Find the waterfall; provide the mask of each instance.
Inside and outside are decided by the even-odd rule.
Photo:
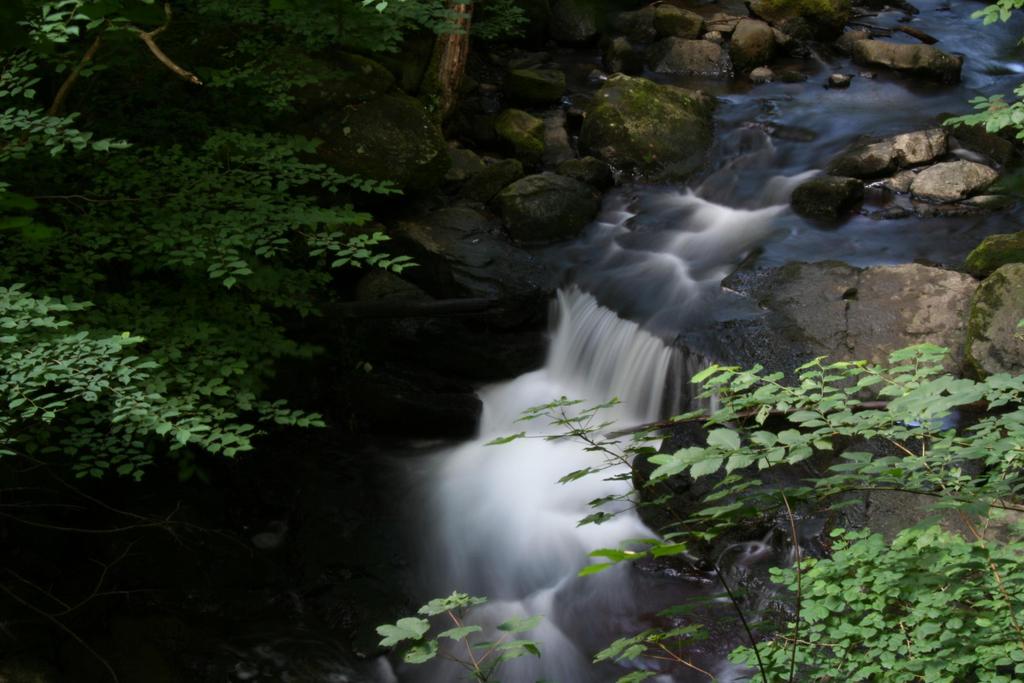
[[[644,424],[693,405],[689,379],[707,361],[665,342],[657,333],[673,338],[690,320],[711,319],[720,282],[745,255],[776,234],[793,179],[773,178],[764,186],[759,208],[730,208],[689,192],[665,191],[634,200],[627,206],[613,198],[602,215],[568,253],[574,285],[559,291],[552,305],[549,353],[542,368],[479,390],[483,411],[477,438],[435,454],[425,476],[429,499],[419,512],[423,553],[419,569],[425,598],[447,595],[454,590],[488,598],[489,603],[473,610],[470,621],[492,628],[506,619],[540,614],[545,620],[527,636],[539,642],[543,657],[524,657],[504,665],[499,678],[505,683],[608,683],[634,669],[613,664],[593,665],[592,655],[618,638],[656,625],[656,614],[666,607],[713,594],[713,580],[646,573],[626,563],[593,576],[577,578],[594,549],[615,548],[655,536],[631,506],[631,464],[617,461],[610,468],[563,485],[557,482],[568,473],[605,464],[605,457],[577,439],[557,438],[566,428],[547,424],[543,418],[520,422],[523,411],[564,397],[586,401],[577,410],[618,398],[618,402],[600,414],[595,422],[613,421],[607,432]],[[736,641],[731,632],[690,654],[723,682],[738,676],[724,658]],[[423,667],[402,667],[398,678],[404,683],[435,683],[460,680],[459,668],[447,661]],[[680,667],[663,669],[652,681],[660,683],[706,680],[706,676]],[[590,502],[609,499],[602,511],[618,513],[604,524],[577,524],[594,510]],[[491,440],[520,432],[530,435],[502,445],[487,445]],[[752,137],[753,153],[764,157],[765,136]],[[711,622],[728,619],[704,614]],[[629,665],[655,665],[653,659]]]

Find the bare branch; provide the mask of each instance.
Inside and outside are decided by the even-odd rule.
[[[47,112],[48,117],[58,116],[62,111],[67,98],[72,88],[77,81],[84,67],[93,59],[101,44],[103,33],[100,32],[81,58],[79,62],[71,71],[60,87],[52,103]]]
[[[172,10],[169,2],[164,2],[165,23],[151,32],[132,26],[127,29],[135,32],[146,45],[154,57],[175,74],[185,80],[196,85],[203,85],[202,81],[198,76],[175,63],[155,42],[155,38],[165,31],[169,26],[172,19]]]

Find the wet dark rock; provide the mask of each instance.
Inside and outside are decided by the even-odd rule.
[[[469,179],[461,189],[460,196],[466,199],[483,203],[489,202],[505,187],[523,176],[524,170],[522,162],[516,159],[503,159],[487,164],[484,169]]]
[[[673,37],[689,39],[696,39],[701,35],[703,24],[703,18],[697,13],[668,4],[661,4],[655,10],[653,21],[653,27],[659,37]]]
[[[752,13],[783,31],[800,39],[830,40],[838,36],[850,19],[851,7],[849,0],[801,0],[797,3],[786,0],[752,0],[749,4]]]
[[[610,78],[597,94],[588,109],[580,137],[581,152],[600,158],[619,169],[636,171],[641,175],[651,178],[684,179],[702,166],[712,140],[712,113],[715,102],[701,93],[672,86],[656,84],[646,79],[617,75]]]
[[[499,139],[503,141],[515,155],[525,163],[534,164],[540,162],[544,153],[544,124],[543,120],[519,109],[506,109],[498,117],[495,122],[495,131]]]
[[[786,83],[797,83],[807,81],[808,77],[807,75],[798,71],[790,70],[783,70],[779,72],[777,80]]]
[[[856,63],[868,66],[881,66],[907,73],[914,76],[944,83],[952,83],[959,82],[963,61],[962,57],[946,53],[930,45],[896,43],[878,40],[860,40],[852,43],[852,55]]]
[[[444,178],[447,183],[462,183],[479,173],[485,169],[485,165],[483,161],[476,153],[471,150],[460,148],[450,148],[448,152],[450,161],[450,166]]]
[[[643,71],[645,59],[644,53],[635,48],[633,44],[626,37],[618,36],[610,41],[605,50],[603,59],[606,69],[611,73],[637,74]]]
[[[739,21],[745,17],[738,15],[733,15],[719,12],[714,14],[704,22],[704,30],[708,32],[717,32],[722,35],[731,35],[735,29]]]
[[[732,66],[728,54],[719,44],[702,40],[691,40],[676,38],[664,38],[650,48],[648,63],[651,70],[660,73],[717,78],[726,78],[732,74]]]
[[[998,173],[988,166],[968,161],[954,161],[937,164],[918,172],[911,185],[911,193],[916,198],[934,202],[951,202],[960,200],[979,193],[992,184],[998,177]]]
[[[615,183],[612,171],[608,164],[596,158],[587,156],[579,159],[570,159],[559,164],[556,170],[558,174],[578,180],[600,191],[610,188]]]
[[[979,278],[985,278],[1001,266],[1012,263],[1024,263],[1024,231],[1015,233],[991,235],[985,238],[966,258],[964,267],[966,271]]]
[[[575,179],[551,173],[542,173],[524,177],[504,189],[496,198],[496,204],[510,235],[520,244],[540,244],[560,241],[576,237],[595,216],[600,205],[597,195],[592,188]]]
[[[395,227],[391,235],[402,251],[413,256],[419,266],[403,272],[404,278],[420,287],[432,296],[441,298],[468,297],[509,299],[532,294],[549,286],[550,272],[533,256],[511,244],[500,225],[495,219],[471,208],[457,206],[440,210],[413,221],[401,221]]]
[[[579,45],[591,43],[597,38],[605,10],[604,3],[599,0],[554,0],[552,4],[549,28],[549,32],[552,38],[558,42],[570,45]]]
[[[535,105],[543,105],[558,102],[565,92],[566,82],[564,73],[558,70],[550,69],[512,69],[506,76],[504,87],[506,94],[511,101]]]
[[[706,41],[713,42],[717,44],[721,44],[724,42],[724,38],[723,34],[719,31],[710,31],[702,35],[701,39]]]
[[[776,47],[774,34],[771,27],[765,22],[754,19],[742,19],[737,25],[732,37],[729,49],[730,56],[736,71],[745,72],[757,67],[768,64],[774,56]]]
[[[830,76],[827,83],[828,87],[836,89],[842,89],[849,88],[852,81],[852,76],[848,74],[835,73]]]
[[[863,183],[855,178],[832,176],[818,176],[803,183],[794,190],[792,197],[792,206],[795,212],[806,217],[819,219],[834,220],[848,213],[863,199],[864,193]]]
[[[312,125],[316,135],[321,141],[316,153],[322,161],[342,172],[379,180],[390,180],[408,191],[421,191],[436,188],[443,179],[449,166],[448,150],[436,118],[416,99],[403,95],[385,95],[365,102],[340,108],[335,112],[326,113]]]
[[[370,381],[361,382],[358,388],[360,399],[357,414],[369,429],[383,433],[423,437],[469,438],[475,434],[482,409],[480,399],[474,394],[472,385],[445,380],[431,373],[401,374],[379,374]]]
[[[975,376],[984,376],[1003,372],[1018,375],[1024,373],[1024,345],[1020,338],[1021,331],[1017,326],[1020,320],[1024,319],[1024,263],[1014,263],[1000,266],[982,282],[972,300],[967,335],[965,354],[965,365]]]

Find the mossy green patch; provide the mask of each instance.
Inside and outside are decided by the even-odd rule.
[[[1001,266],[1012,263],[1024,263],[1024,232],[992,235],[984,239],[968,256],[965,261],[965,270],[975,276],[981,278],[988,276]]]

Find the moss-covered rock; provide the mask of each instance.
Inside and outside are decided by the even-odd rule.
[[[485,165],[483,161],[476,153],[471,150],[459,148],[453,148],[448,151],[450,162],[450,166],[448,171],[445,176],[445,181],[451,183],[461,183],[481,172],[485,169]]]
[[[574,238],[595,217],[600,205],[597,194],[588,186],[574,179],[551,173],[543,173],[524,177],[501,191],[495,200],[509,234],[518,242],[524,244],[538,244],[554,242]]]
[[[506,95],[513,101],[529,104],[545,105],[559,101],[565,91],[566,83],[565,74],[561,71],[553,69],[512,69],[506,76],[504,87]]]
[[[523,165],[518,159],[502,159],[489,164],[481,171],[468,180],[462,188],[460,196],[471,201],[486,203],[490,201],[504,188],[525,175]]]
[[[753,0],[749,3],[752,13],[786,32],[797,37],[824,40],[835,38],[840,34],[851,16],[851,0]]]
[[[508,145],[517,157],[527,163],[537,163],[542,159],[544,151],[544,124],[543,120],[519,109],[507,109],[500,114],[495,123],[495,130],[498,137]]]
[[[981,278],[986,277],[1003,265],[1014,263],[1024,263],[1024,231],[1010,234],[995,234],[985,238],[967,257],[965,261],[965,270],[975,276]]]
[[[316,136],[322,140],[316,152],[322,160],[344,173],[356,174],[378,180],[391,180],[407,191],[419,191],[435,188],[444,177],[450,163],[447,149],[438,121],[417,99],[403,95],[384,95],[365,102],[340,108],[337,112],[325,113],[313,126]]]
[[[792,197],[792,206],[795,212],[805,217],[830,220],[835,220],[847,213],[863,199],[864,193],[863,183],[855,178],[831,176],[818,176],[803,183],[794,190]]]
[[[658,36],[663,37],[674,37],[692,39],[700,37],[703,26],[703,18],[694,12],[676,7],[672,5],[665,4],[657,6],[655,10],[653,20],[653,26]]]
[[[1001,266],[982,282],[973,296],[968,324],[965,354],[965,368],[976,375],[981,376],[1003,372],[1014,374],[1024,373],[1024,341],[1020,336],[1023,331],[1016,326],[1024,317],[1024,263],[1015,263]]]
[[[657,7],[647,6],[638,10],[618,13],[612,23],[612,29],[616,32],[622,34],[632,42],[640,44],[653,42],[658,36],[653,22]]]
[[[580,137],[580,146],[584,153],[598,157],[620,169],[637,171],[640,175],[656,179],[685,179],[702,165],[712,141],[714,100],[698,92],[623,75],[615,75],[610,78],[598,92],[588,108]]]

